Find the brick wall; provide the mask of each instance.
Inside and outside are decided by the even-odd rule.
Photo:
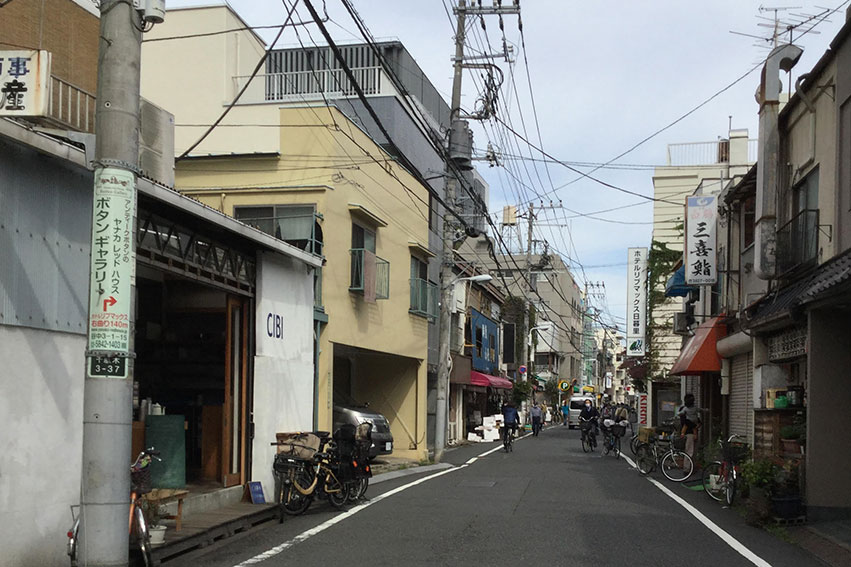
[[[0,49],[44,49],[52,52],[52,74],[92,94],[96,93],[99,25],[99,19],[71,0],[16,0],[0,8]]]

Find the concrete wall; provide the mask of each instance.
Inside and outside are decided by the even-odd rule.
[[[254,361],[253,409],[254,435],[252,451],[252,480],[261,481],[268,501],[272,500],[274,485],[272,466],[276,449],[269,444],[275,441],[277,432],[311,430],[313,422],[314,377],[313,342],[313,273],[294,261],[265,253],[258,258],[258,277],[256,334],[256,355]],[[282,319],[279,327],[275,322],[276,316]]]
[[[851,400],[851,381],[848,377],[848,370],[851,366],[851,351],[848,344],[848,338],[851,334],[851,312],[832,309],[810,311],[809,315],[808,392],[806,470],[808,516],[816,519],[840,514],[851,518],[851,487],[840,479],[851,479],[851,437],[844,433],[842,425]]]
[[[0,539],[4,565],[28,566],[59,565],[65,563],[65,533],[71,526],[71,505],[80,503],[80,490],[85,336],[19,327],[0,325],[0,364],[4,365],[0,377],[0,429],[3,433],[0,445],[0,505],[4,518]]]

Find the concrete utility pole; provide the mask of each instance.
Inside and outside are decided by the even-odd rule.
[[[132,359],[135,298],[135,251],[136,177],[138,154],[142,15],[127,1],[106,1],[101,2],[99,57],[96,115],[96,137],[88,333],[84,394],[80,543],[81,566],[119,566],[129,564],[128,517],[129,511],[133,369]]]
[[[439,463],[443,456],[446,443],[449,381],[449,375],[451,351],[451,305],[453,290],[451,284],[453,278],[455,223],[450,221],[450,215],[447,210],[444,215],[443,224],[443,246],[440,276],[441,294],[440,306],[438,372],[435,419],[436,423],[434,460]],[[454,62],[454,74],[450,114],[450,131],[459,119],[460,111],[466,13],[463,9],[465,5],[465,0],[459,0],[456,33],[456,46]],[[451,165],[446,163],[446,188],[445,201],[448,206],[455,208],[456,192],[456,181],[452,174]]]
[[[444,453],[448,423],[447,417],[448,409],[449,373],[451,357],[451,309],[454,256],[454,242],[457,225],[451,220],[451,213],[445,211],[443,222],[443,246],[440,279],[441,293],[439,327],[439,346],[435,425],[435,447],[434,460],[439,463]],[[462,75],[464,67],[482,68],[482,65],[464,65],[465,24],[467,15],[485,15],[520,14],[518,0],[514,0],[513,6],[505,7],[467,6],[466,0],[460,0],[454,9],[457,19],[455,42],[454,73],[450,117],[449,155],[456,155],[453,150],[454,142],[459,141],[468,131],[461,115],[461,97]],[[445,202],[455,210],[457,185],[453,164],[446,163],[446,189]],[[461,160],[471,161],[471,155],[464,157],[458,155]],[[470,142],[470,153],[473,146]]]
[[[526,276],[524,288],[525,298],[524,325],[526,329],[531,329],[531,310],[530,306],[531,302],[529,298],[532,296],[532,281],[531,258],[533,242],[533,229],[535,216],[534,209],[535,211],[534,203],[530,203],[528,213],[527,245],[526,250]],[[521,359],[525,362],[527,370],[525,376],[523,376],[524,381],[528,381],[531,373],[532,366],[530,358],[531,356],[531,331],[527,331],[528,339],[523,341],[523,347],[521,355]]]

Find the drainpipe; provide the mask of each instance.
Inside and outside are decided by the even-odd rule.
[[[776,275],[776,230],[777,190],[780,178],[780,137],[778,124],[779,106],[779,95],[782,89],[779,74],[780,70],[789,72],[801,57],[803,50],[799,47],[789,43],[775,48],[769,55],[763,68],[761,82],[756,98],[760,106],[759,119],[758,163],[756,195],[755,258],[755,273],[760,279],[767,280],[774,279]]]

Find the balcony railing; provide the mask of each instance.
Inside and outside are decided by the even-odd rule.
[[[701,142],[670,144],[667,149],[667,166],[696,166],[726,163],[730,161],[730,148],[729,141],[720,140],[712,142]],[[758,139],[748,139],[748,163],[756,163],[758,144]]]
[[[777,267],[779,275],[785,275],[802,268],[810,266],[816,262],[818,253],[818,235],[819,213],[818,209],[802,210],[785,224],[778,229],[777,236]]]
[[[343,69],[323,69],[321,70],[284,72],[277,73],[257,74],[239,102],[243,104],[254,104],[265,102],[315,101],[330,98],[356,97],[357,93]],[[384,76],[381,67],[361,67],[350,69],[365,95],[392,94],[390,83]],[[236,93],[241,90],[251,76],[236,76],[234,78]]]
[[[438,285],[419,278],[410,279],[410,292],[411,296],[410,311],[411,313],[432,319],[437,317],[438,311]]]
[[[368,286],[374,285],[375,299],[389,299],[389,285],[390,263],[380,257],[373,255],[374,261],[374,281],[371,285],[367,280],[367,256],[365,249],[350,249],[351,257],[352,261],[351,266],[351,277],[349,291],[356,292],[366,294],[371,291]]]
[[[96,100],[95,96],[55,76],[51,76],[48,111],[48,118],[57,122],[61,125],[78,131],[92,133],[94,132],[95,120]]]

